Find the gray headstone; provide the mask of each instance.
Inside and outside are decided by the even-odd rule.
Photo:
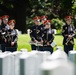
[[[53,53],[51,53],[53,54],[49,56],[45,62],[43,62],[40,69],[41,69],[41,74],[39,75],[74,75],[74,72],[73,63],[70,62],[67,58],[67,56],[65,52],[59,48],[60,49],[56,49],[58,50]]]
[[[66,62],[65,60],[57,60],[55,61],[47,61],[43,62],[43,64],[41,66],[41,74],[39,75],[74,75],[74,71],[73,66],[70,62]]]
[[[76,51],[69,51],[69,60],[73,62],[74,64],[75,75],[76,75]]]
[[[42,61],[42,62],[46,60],[49,55],[50,55],[52,54],[48,51],[38,51],[37,54],[40,58]]]
[[[12,70],[14,74],[15,75],[19,75],[19,67],[20,69],[19,62],[19,56],[23,53],[21,52],[15,51],[17,52],[13,52],[12,55],[13,56],[12,60],[13,64],[12,63],[13,67],[12,65]]]
[[[45,59],[43,58],[46,58],[49,54],[50,56],[50,52],[46,52],[36,51],[32,51],[30,52],[25,55],[25,54],[20,56],[20,75],[40,75],[40,70],[39,67],[40,69],[40,65]]]
[[[11,61],[10,56],[11,55],[2,53],[1,55],[0,53],[0,75],[13,75],[11,69],[12,69],[11,66]]]
[[[57,51],[55,51],[49,56],[48,56],[46,60],[48,61],[49,59],[49,61],[53,60],[62,59],[67,60],[67,58],[68,58],[66,53],[62,50],[62,47],[58,46],[56,50]]]
[[[20,49],[21,52],[28,52],[28,50],[24,48]]]
[[[28,54],[25,55],[21,55],[19,59],[20,59],[20,75],[30,75],[30,70],[29,70],[31,66],[29,66],[33,64],[30,60],[30,55]]]

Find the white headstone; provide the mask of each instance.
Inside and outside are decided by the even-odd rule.
[[[36,70],[35,70],[37,58],[37,56],[33,55],[32,56],[29,54],[24,55],[20,56],[20,75],[35,75]]]
[[[9,70],[8,71],[12,72],[8,75],[12,74],[10,75],[19,75],[19,57],[22,53],[23,52],[15,51],[16,52],[5,51],[4,54],[9,56],[9,60],[8,58],[9,63],[8,68]]]
[[[37,51],[33,51],[29,52],[25,55],[21,55],[20,58],[20,75],[40,75],[40,69],[39,68],[41,63],[45,60],[48,55],[50,55],[50,52],[46,52],[45,50],[45,52]],[[44,60],[44,58],[45,58],[45,59]]]
[[[52,54],[48,51],[38,51],[37,55],[39,56],[42,61],[42,62],[46,60],[49,55],[50,55]]]
[[[24,48],[20,49],[21,52],[28,52],[28,50]]]
[[[76,51],[69,51],[69,60],[73,62],[74,64],[74,68],[75,72],[74,70],[75,74],[76,75]]]
[[[0,75],[13,75],[11,69],[12,71],[11,65],[12,67],[11,63],[12,59],[11,61],[10,56],[11,55],[7,54],[2,53],[1,55],[0,53]]]
[[[62,49],[62,47],[58,46],[56,50],[56,51],[53,52],[51,56],[52,61],[53,60],[58,59],[63,59],[67,60],[67,55]]]
[[[17,28],[16,30],[18,35],[23,33],[21,32],[23,31],[19,31]]]
[[[13,58],[12,59],[13,64],[12,68],[13,66],[13,71],[14,75],[19,75],[20,66],[19,65],[19,56],[23,53],[21,52],[16,51],[12,53]]]
[[[27,33],[29,36],[30,33],[30,29],[27,29]]]
[[[51,54],[44,63],[43,61],[43,65],[42,63],[40,70],[41,68],[41,74],[39,75],[74,75],[74,70],[73,65],[67,58],[67,56],[65,52],[59,48],[58,47],[57,52],[56,50],[53,54],[52,52],[52,56]]]
[[[56,29],[52,29],[54,30],[54,34],[56,34],[57,33]]]
[[[73,66],[70,62],[66,62],[65,60],[57,60],[55,61],[47,61],[43,62],[43,64],[41,66],[41,74],[39,75],[74,75],[74,71]]]

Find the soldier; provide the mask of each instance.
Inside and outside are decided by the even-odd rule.
[[[33,43],[36,43],[31,45],[32,50],[39,50],[39,46],[36,45],[39,41],[40,43],[42,38],[38,35],[40,35],[39,32],[40,32],[39,28],[40,22],[40,16],[37,16],[33,18],[34,21],[34,25],[30,27],[30,36]]]
[[[41,15],[41,21],[44,26],[44,21],[47,20],[48,16],[43,15],[42,17]]]
[[[45,26],[44,21],[48,20],[47,19],[47,16],[41,16],[41,25],[39,27],[41,35],[42,34],[44,29],[45,29]]]
[[[51,45],[52,41],[53,43],[54,37],[54,31],[51,27],[51,20],[46,20],[45,22],[44,20],[45,28],[43,35],[43,47],[44,45],[43,50],[46,51],[51,51],[49,52],[53,53],[53,47]]]
[[[66,23],[63,27],[62,30],[62,34],[64,38],[63,40],[64,50],[68,55],[68,52],[71,50],[73,50],[74,44],[74,40],[75,30],[74,26],[72,26],[71,22],[72,24],[72,16],[66,16],[65,19]]]
[[[1,31],[2,21],[2,17],[0,17],[0,29]]]
[[[40,37],[43,37],[43,35],[42,35],[44,31],[45,28],[44,21],[47,20],[48,17],[44,15],[42,16],[41,17],[41,25],[39,27],[40,32],[39,33]],[[40,51],[43,51],[43,46],[41,46],[40,49]],[[43,38],[41,41],[42,45],[43,43]]]
[[[17,41],[18,39],[17,32],[14,28],[16,23],[15,20],[11,20],[8,22],[9,28],[9,29],[7,33],[6,40],[6,45],[5,49],[6,51],[10,51],[13,52],[17,50]]]
[[[1,49],[3,53],[5,50],[5,46],[6,38],[5,38],[7,30],[9,29],[9,25],[7,24],[8,22],[9,16],[7,15],[3,15],[2,18],[2,22],[3,22],[1,27],[2,31],[1,33],[2,35],[2,40]]]
[[[1,50],[2,38],[1,36],[3,35],[1,35],[2,31],[2,17],[0,17],[0,50]]]
[[[3,21],[2,28],[6,29],[4,28],[9,29],[8,20],[9,20],[9,16],[7,15],[3,15],[2,18]]]

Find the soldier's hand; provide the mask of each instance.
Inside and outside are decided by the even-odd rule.
[[[14,44],[14,42],[11,42],[11,46],[15,45]]]
[[[4,42],[6,43],[7,41],[5,38]]]
[[[34,43],[38,42],[36,41],[38,40],[34,40]]]
[[[72,37],[72,35],[68,35],[68,38],[71,39]]]
[[[48,41],[47,43],[48,47],[50,44]]]
[[[43,44],[43,40],[41,40],[41,44]]]

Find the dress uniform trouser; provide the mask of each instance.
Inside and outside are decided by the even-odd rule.
[[[34,50],[43,51],[43,47],[41,46],[39,46],[31,45],[32,50]]]
[[[5,47],[5,50],[8,51],[13,52],[17,50],[17,47]]]
[[[32,50],[37,50],[37,46],[33,45],[31,45]]]
[[[43,51],[51,51],[49,52],[53,53],[53,48],[50,46],[44,46],[43,49]]]
[[[1,44],[1,49],[3,53],[5,50],[5,44]]]
[[[39,51],[43,51],[43,46],[39,46],[38,49]]]
[[[75,45],[64,45],[64,51],[68,54],[69,51],[73,50],[73,46]]]

